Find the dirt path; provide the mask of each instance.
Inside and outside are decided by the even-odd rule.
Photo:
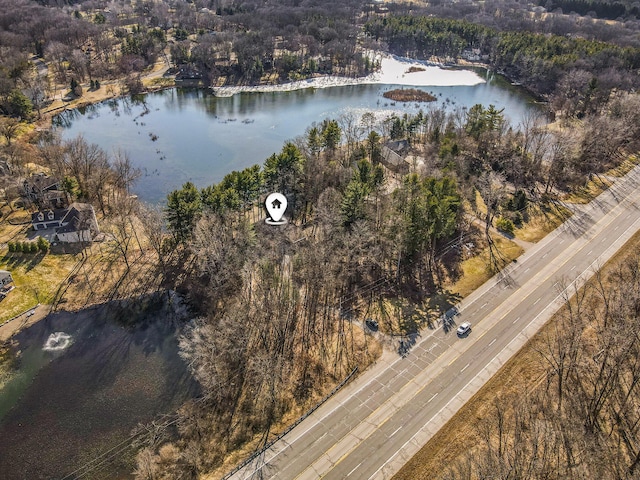
[[[497,229],[497,228],[492,225],[490,227],[490,231],[496,235],[499,235],[513,242],[519,246],[525,251],[526,251],[536,244],[535,243],[523,240],[515,236],[510,235]],[[485,221],[473,215],[469,214],[468,215],[469,220],[483,229],[485,228]]]

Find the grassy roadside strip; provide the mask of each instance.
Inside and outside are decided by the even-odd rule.
[[[456,459],[479,442],[477,426],[494,407],[494,403],[497,398],[506,399],[516,399],[524,396],[538,386],[546,371],[542,363],[539,352],[544,336],[553,336],[553,323],[562,310],[561,308],[534,337],[475,395],[453,417],[415,456],[392,478],[396,480],[407,480],[439,478]],[[620,264],[631,253],[640,250],[640,233],[638,233],[608,262],[601,268],[604,278]]]

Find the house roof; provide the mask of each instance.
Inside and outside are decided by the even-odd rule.
[[[397,153],[391,149],[383,145],[382,149],[382,153],[383,161],[389,164],[396,166],[401,166],[405,162],[402,156]]]
[[[400,152],[405,149],[408,148],[409,144],[407,140],[397,140],[393,141],[389,141],[384,144],[386,147],[397,153]]]
[[[32,213],[31,218],[31,223],[37,223],[53,221],[57,221],[63,219],[67,213],[67,209],[55,209],[53,210],[45,210]],[[39,221],[38,217],[39,212],[44,214],[44,219]],[[49,219],[48,215],[50,211],[54,213],[53,219]]]
[[[93,206],[91,204],[87,203],[74,202],[69,206],[69,210],[74,209],[77,211],[82,212],[87,212],[93,214],[94,210]]]
[[[75,216],[70,222],[56,229],[56,233],[68,233],[77,231],[82,230],[88,230],[89,226],[87,225],[83,228],[79,228],[82,226],[82,222]]]
[[[90,204],[76,202],[71,205],[68,210],[62,221],[64,225],[57,229],[55,233],[66,233],[90,229],[94,213],[93,208]]]
[[[42,174],[37,174],[31,176],[26,182],[34,189],[40,191],[44,191],[52,188],[58,185],[60,181],[54,177]]]
[[[48,190],[42,194],[45,199],[51,199],[64,198],[65,196],[65,192],[61,190],[53,189],[52,190]]]

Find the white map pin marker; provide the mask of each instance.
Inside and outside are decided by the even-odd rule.
[[[285,212],[287,207],[287,199],[283,194],[275,192],[277,193],[272,193],[266,198],[265,205],[270,218],[265,219],[265,222],[270,225],[279,225],[286,224],[287,220],[283,218]]]

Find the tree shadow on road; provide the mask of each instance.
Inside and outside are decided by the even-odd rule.
[[[562,228],[566,232],[577,238],[581,236],[590,228],[594,225],[594,221],[591,215],[587,213],[583,212],[578,212],[565,221]]]
[[[409,354],[411,349],[414,347],[418,340],[421,336],[419,332],[415,332],[417,333],[413,333],[406,335],[402,336],[398,343],[398,347],[397,352],[400,356],[404,358]]]

